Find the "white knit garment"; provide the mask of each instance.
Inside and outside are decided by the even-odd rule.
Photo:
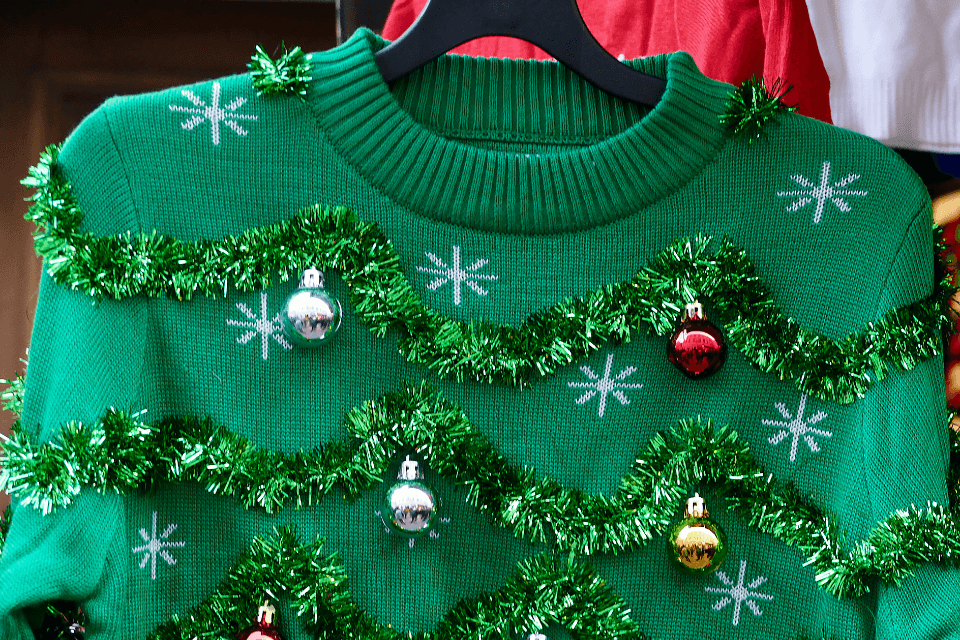
[[[960,0],[805,0],[823,61],[831,82],[830,99],[833,120],[836,125],[862,133],[894,147],[960,154]]]

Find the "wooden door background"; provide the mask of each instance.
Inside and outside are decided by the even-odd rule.
[[[338,6],[331,2],[308,2],[211,0],[187,2],[131,1],[85,1],[1,0],[0,5],[0,378],[11,378],[19,373],[28,347],[42,264],[33,252],[32,224],[22,219],[27,210],[26,191],[19,183],[46,145],[62,141],[82,118],[110,96],[149,91],[246,71],[246,63],[259,43],[270,53],[277,51],[282,41],[310,52],[329,48],[336,45]],[[8,434],[14,416],[0,411],[0,432]],[[0,493],[0,510],[8,503],[7,497]]]

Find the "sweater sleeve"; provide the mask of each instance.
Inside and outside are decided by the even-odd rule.
[[[763,66],[763,74],[767,85],[771,86],[779,78],[793,89],[785,100],[787,104],[797,104],[799,113],[832,124],[830,108],[830,81],[822,59],[804,0],[760,0],[760,14],[765,44]]]
[[[422,6],[418,4],[415,0],[395,0],[392,4],[383,29],[382,34],[385,39],[392,41],[398,38],[411,26],[418,16]]]
[[[32,336],[21,426],[41,442],[56,441],[68,421],[91,425],[110,407],[131,411],[141,405],[142,369],[147,308],[145,300],[95,300],[85,293],[55,282],[45,266]],[[30,505],[18,505],[18,495],[11,496],[15,511],[0,563],[0,636],[6,640],[32,639],[27,620],[27,609],[54,600],[82,601],[124,582],[108,572],[122,572],[127,557],[110,559],[126,546],[121,539],[124,512],[121,497],[84,489],[66,506],[45,514]],[[68,181],[84,216],[78,232],[103,236],[138,231],[136,209],[131,199],[121,156],[112,138],[106,108],[102,107],[85,119],[64,145],[56,163],[59,174]],[[88,632],[96,633],[110,622],[103,618],[119,614],[87,608]]]
[[[922,508],[929,502],[948,504],[946,480],[949,462],[949,451],[942,356],[927,360],[910,372],[892,374],[870,391],[863,403],[863,461],[872,512],[869,519],[877,523],[885,521],[896,512],[915,506]],[[960,570],[932,563],[922,563],[914,576],[907,577],[899,587],[878,587],[875,636],[877,640],[943,640],[960,638]],[[903,241],[879,299],[877,315],[929,295],[933,285],[933,262],[932,221],[928,210],[924,210],[913,222]]]

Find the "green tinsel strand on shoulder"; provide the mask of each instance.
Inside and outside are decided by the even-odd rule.
[[[775,118],[779,112],[794,112],[798,107],[785,105],[782,98],[794,88],[790,86],[785,88],[782,79],[778,78],[769,90],[764,79],[753,76],[746,80],[730,93],[727,112],[720,116],[721,123],[726,125],[729,136],[744,139],[749,143],[754,143],[760,139],[768,126]]]
[[[299,46],[289,51],[281,44],[282,53],[279,58],[275,60],[258,45],[254,54],[248,66],[254,88],[260,96],[267,96],[283,94],[298,95],[302,100],[306,97],[311,76],[311,66],[310,57],[303,52]]]

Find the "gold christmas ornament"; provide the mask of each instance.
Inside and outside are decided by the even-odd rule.
[[[704,500],[697,494],[688,500],[684,519],[673,528],[668,538],[668,548],[671,559],[682,571],[695,575],[705,575],[713,572],[722,564],[727,552],[726,537],[722,528],[711,520]]]

